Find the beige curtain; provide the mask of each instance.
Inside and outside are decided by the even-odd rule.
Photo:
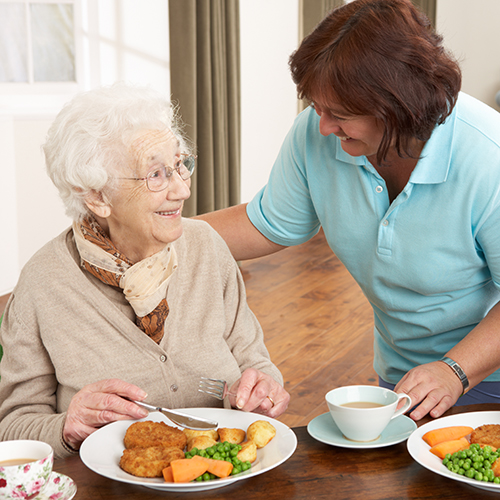
[[[170,65],[172,100],[179,104],[182,118],[186,126],[185,132],[197,147],[198,167],[192,179],[192,195],[185,205],[183,215],[189,217],[240,203],[240,54],[239,31],[239,0],[169,0]]]

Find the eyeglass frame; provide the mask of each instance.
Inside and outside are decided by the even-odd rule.
[[[163,166],[156,169],[148,173],[146,177],[139,178],[123,177],[119,177],[116,179],[126,180],[130,180],[145,181],[148,190],[152,192],[159,192],[163,191],[168,188],[170,183],[170,179],[175,171],[183,181],[187,181],[191,177],[194,172],[196,165],[196,160],[198,156],[193,154],[185,153],[180,153],[181,159],[181,163],[187,168],[184,162],[187,158],[192,158],[193,162],[193,165],[191,170],[188,169],[189,175],[186,179],[182,177],[179,171],[180,167],[173,167]],[[167,181],[166,185],[162,189],[156,190],[151,189],[149,185],[149,180],[153,174],[161,169],[165,169],[166,177]]]

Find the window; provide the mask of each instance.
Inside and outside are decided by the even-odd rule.
[[[31,1],[22,2],[15,2],[9,1],[0,3],[0,82],[5,83],[72,82],[76,82],[75,59],[75,50],[74,7],[72,3],[35,3]]]
[[[97,0],[0,0],[0,110],[13,112],[28,110],[35,112],[39,109],[53,109],[58,108],[79,90],[83,89],[83,53],[84,39],[83,32],[83,8],[92,4]]]

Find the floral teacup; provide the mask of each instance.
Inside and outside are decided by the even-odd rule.
[[[44,487],[47,483],[51,474],[53,465],[53,451],[51,446],[46,443],[40,441],[26,440],[18,440],[0,442],[0,500],[9,500],[18,499],[23,500],[34,499],[42,492]]]

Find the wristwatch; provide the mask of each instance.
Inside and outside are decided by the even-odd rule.
[[[466,393],[469,388],[469,382],[467,376],[461,366],[455,361],[448,357],[443,357],[440,361],[446,363],[454,372],[459,379],[462,384],[463,390],[462,395]]]

